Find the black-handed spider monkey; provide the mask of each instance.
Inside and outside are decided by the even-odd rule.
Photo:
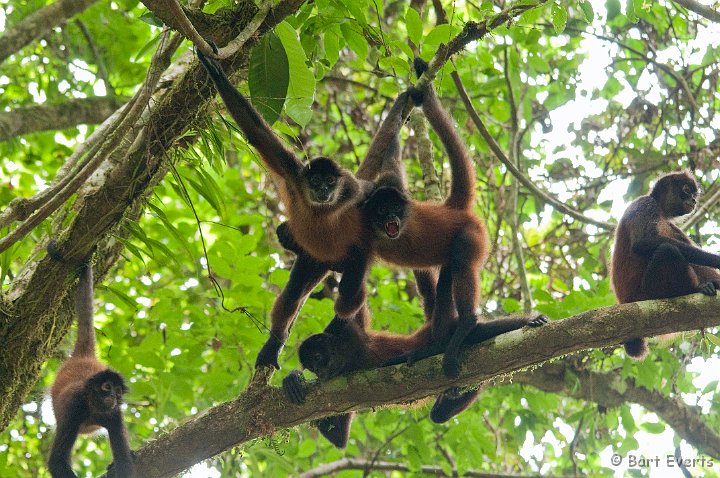
[[[337,376],[355,371],[373,368],[388,364],[402,363],[415,351],[425,349],[432,341],[432,323],[428,322],[413,334],[405,335],[363,329],[356,323],[338,322],[328,327],[323,333],[311,336],[302,343],[299,349],[299,357],[303,368],[315,373],[319,380],[325,381]],[[476,400],[482,389],[464,390],[453,386],[439,395],[430,412],[431,421],[441,424],[466,409]],[[476,326],[467,336],[465,344],[479,343],[507,332],[527,326],[538,327],[547,323],[547,317],[540,315],[533,318],[519,316],[492,320]],[[347,443],[354,412],[327,417],[317,421],[316,425],[323,436],[339,448],[344,448]],[[295,403],[303,403],[306,395],[302,371],[292,371],[283,381],[283,387],[290,400]],[[447,271],[439,276],[438,287],[439,295],[437,306],[447,308],[443,313],[452,314],[452,300],[448,293],[451,276]],[[368,314],[367,308],[363,308],[359,313]]]
[[[698,187],[696,180],[687,170],[665,174],[659,178],[649,194],[638,198],[629,205],[617,226],[612,260],[611,277],[614,292],[620,304],[644,300],[675,297],[698,292],[714,296],[720,288],[720,256],[702,250],[677,226],[673,223],[673,219],[689,214],[695,209],[697,203]],[[638,337],[624,344],[627,354],[635,358],[643,358],[648,352],[647,339]]]
[[[126,428],[123,419],[121,407],[123,395],[128,391],[122,376],[97,359],[95,348],[95,333],[93,323],[93,302],[94,292],[92,266],[89,261],[80,267],[76,296],[76,312],[78,323],[77,340],[71,357],[61,365],[51,389],[51,398],[57,426],[48,462],[49,471],[53,478],[77,478],[71,467],[73,446],[79,434],[91,433],[102,427],[107,430],[113,455],[115,476],[126,478],[135,478],[135,472]],[[53,242],[47,248],[50,256],[59,261],[63,261]]]
[[[457,134],[450,118],[443,109],[431,83],[425,93],[415,89],[409,90],[416,103],[420,103],[427,119],[443,143],[449,158],[452,174],[450,193],[443,203],[420,202],[410,198],[405,187],[403,178],[397,176],[391,168],[381,167],[381,176],[364,208],[373,230],[373,250],[381,260],[397,265],[432,271],[440,267],[449,270],[452,278],[452,292],[458,319],[457,326],[452,322],[454,314],[441,314],[442,308],[435,308],[432,320],[434,347],[444,347],[443,370],[446,376],[455,377],[460,374],[459,351],[467,336],[477,325],[476,309],[479,304],[480,292],[478,272],[488,257],[490,248],[488,234],[484,223],[473,211],[475,195],[475,172],[467,150]],[[414,61],[418,78],[427,68],[427,63],[418,58]]]
[[[248,100],[233,87],[218,63],[198,52],[198,56],[218,90],[228,110],[249,141],[258,151],[276,183],[281,201],[286,205],[287,229],[294,241],[305,252],[299,254],[291,270],[289,281],[274,304],[271,313],[271,335],[257,356],[256,367],[271,365],[279,369],[278,356],[288,337],[290,328],[302,305],[315,286],[322,280],[330,269],[341,270],[343,274],[335,307],[336,316],[342,320],[351,320],[364,314],[356,314],[366,299],[365,280],[372,257],[370,247],[370,231],[359,207],[373,187],[372,183],[362,179],[362,174],[357,178],[327,157],[315,158],[305,166],[281,141]],[[368,150],[368,156],[399,155],[399,140],[395,141],[392,132],[386,132],[393,122],[388,122],[388,126],[379,130]],[[406,93],[398,99],[393,114],[401,116],[408,97]]]

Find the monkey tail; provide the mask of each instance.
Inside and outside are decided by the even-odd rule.
[[[624,343],[624,347],[627,354],[635,359],[639,360],[644,358],[648,354],[649,350],[646,338],[638,338]]]
[[[77,286],[76,299],[76,312],[78,323],[77,339],[73,353],[73,356],[84,356],[95,357],[96,340],[93,315],[94,317],[93,302],[94,294],[93,273],[91,263],[87,263],[82,266],[79,275],[79,281]]]

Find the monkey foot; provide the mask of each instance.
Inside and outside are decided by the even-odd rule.
[[[306,391],[304,386],[306,381],[301,371],[297,370],[292,370],[283,380],[282,385],[284,390],[290,401],[296,404],[300,404],[304,403],[306,396]]]
[[[279,355],[284,345],[284,341],[279,340],[272,333],[270,337],[265,343],[259,353],[256,360],[255,367],[256,368],[271,366],[278,370],[280,369],[278,361]]]
[[[449,356],[446,351],[444,358],[442,366],[444,375],[448,378],[458,378],[460,374],[461,368],[458,356]]]
[[[430,415],[431,420],[435,423],[443,423],[464,410],[476,399],[480,392],[476,389],[463,391],[457,387],[452,387],[443,392],[437,399],[431,410]]]
[[[539,327],[544,325],[548,323],[549,322],[549,318],[543,314],[540,314],[535,318],[529,321],[527,325],[530,327]]]
[[[698,291],[703,294],[709,296],[716,296],[719,289],[720,291],[720,281],[714,280],[699,284]]]

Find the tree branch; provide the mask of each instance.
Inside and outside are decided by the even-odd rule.
[[[83,11],[97,0],[58,0],[58,1],[42,8],[29,15],[21,21],[6,30],[5,34],[0,39],[0,64],[10,56],[55,27],[63,23],[68,19]]]
[[[699,329],[720,325],[720,311],[717,299],[697,294],[676,299],[640,302],[613,306],[590,311],[534,329],[525,329],[504,334],[484,344],[470,348],[462,354],[463,366],[460,377],[455,381],[442,375],[439,356],[421,361],[413,366],[386,367],[338,377],[328,382],[309,384],[306,403],[299,405],[291,404],[285,397],[282,389],[266,385],[266,369],[258,373],[246,391],[236,399],[214,407],[191,419],[172,431],[151,441],[138,451],[136,463],[139,475],[150,478],[168,477],[218,453],[256,438],[273,433],[275,429],[293,426],[330,415],[411,401],[438,394],[450,386],[472,385],[577,351],[614,345],[635,337]]]
[[[716,11],[712,7],[701,4],[699,2],[692,0],[674,0],[674,2],[689,10],[714,22],[720,23],[720,12]]]
[[[371,462],[365,459],[351,458],[345,458],[332,462],[323,464],[315,468],[295,476],[295,478],[317,478],[330,475],[345,470],[366,470],[389,471],[414,472],[418,471],[402,463],[398,463],[379,461]],[[457,474],[454,470],[452,476],[457,476],[473,478],[563,478],[556,475],[526,475],[504,474],[469,470],[461,474]],[[432,475],[442,477],[448,476],[446,472],[439,466],[431,466],[425,465],[420,467],[420,473],[424,475]]]
[[[612,224],[590,218],[571,208],[553,196],[538,187],[516,167],[516,166],[505,154],[483,123],[473,105],[459,77],[455,71],[450,74],[455,82],[459,94],[471,118],[481,134],[495,155],[512,174],[520,182],[532,193],[537,197],[551,205],[559,211],[582,222],[591,224],[607,230],[613,230],[615,226]]]
[[[513,376],[513,382],[529,384],[541,390],[552,393],[558,393],[578,399],[593,402],[608,408],[621,406],[629,401],[638,404],[655,413],[672,428],[681,437],[700,451],[716,459],[720,459],[720,436],[705,423],[699,411],[687,405],[678,397],[667,397],[659,392],[636,385],[633,379],[623,379],[618,373],[600,373],[587,370],[578,370],[562,362],[546,364],[533,370],[519,373]],[[571,374],[578,379],[571,387],[565,379],[566,374]]]
[[[97,124],[102,122],[124,103],[128,98],[110,97],[96,97],[92,98],[73,98],[61,104],[55,105],[46,104],[22,106],[7,112],[0,112],[0,141],[5,141],[14,137],[35,132],[61,130],[73,127],[82,124]]]

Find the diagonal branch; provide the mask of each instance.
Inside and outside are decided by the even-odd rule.
[[[513,382],[529,384],[541,390],[552,393],[560,393],[580,400],[591,401],[608,408],[620,406],[628,402],[636,403],[655,413],[672,428],[681,437],[700,451],[716,459],[720,459],[720,436],[705,423],[699,410],[689,406],[678,397],[668,397],[659,392],[636,385],[633,379],[624,379],[616,373],[600,373],[587,370],[577,370],[563,362],[546,364],[531,371],[521,372],[513,376]],[[571,387],[565,378],[567,374],[571,374],[578,379]]]
[[[7,112],[0,112],[0,141],[5,141],[14,137],[35,132],[61,130],[83,124],[97,124],[102,122],[123,104],[127,100],[119,97],[95,97],[93,98],[73,98],[61,104],[53,105],[46,104],[22,106]]]
[[[450,386],[472,385],[577,351],[614,345],[638,336],[653,335],[711,327],[720,324],[720,310],[717,299],[696,294],[671,300],[650,301],[619,305],[593,310],[537,328],[511,332],[482,345],[470,348],[463,355],[463,369],[457,381],[442,376],[439,356],[424,360],[411,367],[405,366],[388,367],[342,376],[324,383],[309,385],[307,399],[303,405],[290,405],[280,388],[268,386],[263,376],[256,376],[248,389],[236,399],[217,406],[186,422],[172,431],[150,442],[137,452],[138,474],[151,478],[172,476],[202,460],[253,439],[271,434],[275,429],[293,426],[330,415],[411,401],[439,393]]]
[[[0,63],[19,50],[55,27],[63,23],[68,19],[85,10],[98,0],[59,0],[36,11],[8,29],[0,38]]]
[[[674,0],[674,2],[689,10],[714,22],[720,23],[720,12],[719,12],[711,7],[700,3],[694,0]]]

